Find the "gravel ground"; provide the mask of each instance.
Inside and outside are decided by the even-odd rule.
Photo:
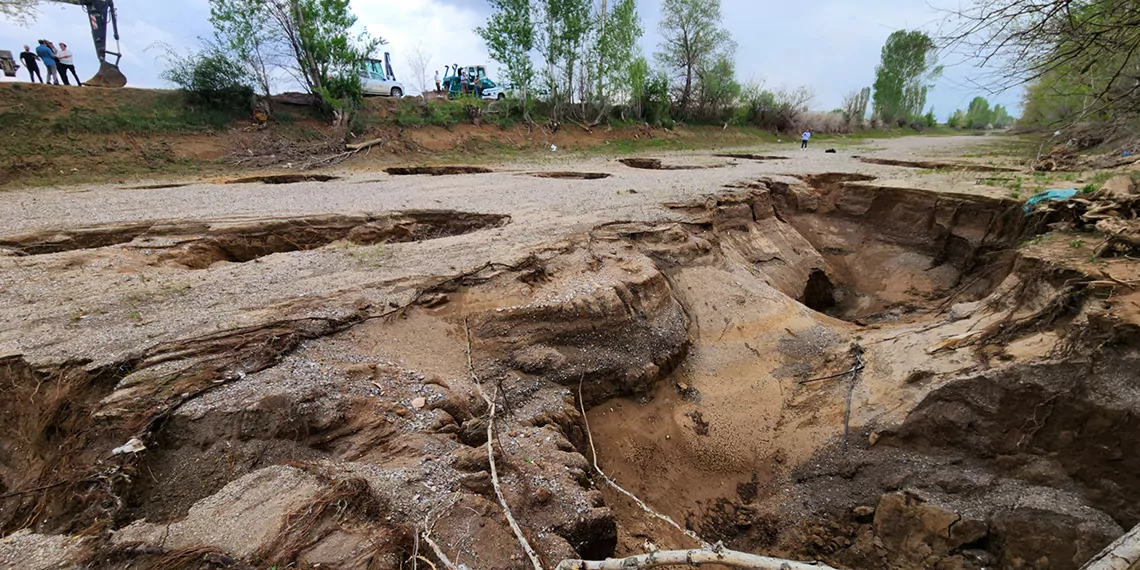
[[[6,192],[0,211],[0,240],[14,235],[143,220],[213,220],[240,216],[266,218],[332,213],[344,214],[412,209],[443,209],[509,214],[513,221],[502,227],[422,242],[368,246],[331,245],[316,251],[274,254],[248,263],[220,263],[199,272],[157,261],[151,245],[117,246],[26,257],[0,256],[0,323],[0,354],[22,354],[31,361],[48,364],[83,358],[99,363],[113,363],[144,348],[179,338],[287,318],[340,313],[365,299],[375,307],[406,303],[423,283],[470,270],[490,262],[507,263],[602,223],[618,220],[657,220],[677,216],[661,206],[662,202],[688,199],[719,191],[724,185],[770,175],[857,172],[889,178],[911,176],[898,184],[938,185],[938,176],[903,168],[865,164],[852,157],[858,153],[897,158],[963,153],[987,141],[978,137],[913,137],[870,142],[827,155],[823,144],[804,152],[786,147],[744,150],[786,156],[786,160],[759,161],[716,158],[713,151],[656,153],[667,165],[722,166],[689,170],[639,170],[617,163],[619,157],[547,156],[532,162],[495,165],[495,173],[451,176],[395,176],[374,172],[335,172],[341,180],[280,185],[199,183],[177,188],[130,190],[108,185]],[[544,179],[527,175],[533,171],[609,172],[614,176],[599,180]]]

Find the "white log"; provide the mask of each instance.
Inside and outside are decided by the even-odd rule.
[[[1119,538],[1107,547],[1099,554],[1083,566],[1080,570],[1140,570],[1140,524]]]
[[[640,570],[664,566],[688,566],[697,567],[707,564],[754,570],[835,570],[831,567],[820,563],[809,563],[759,556],[720,548],[714,549],[664,551],[618,559],[609,559],[602,561],[563,560],[555,570]]]

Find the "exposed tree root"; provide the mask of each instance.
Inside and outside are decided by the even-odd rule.
[[[497,467],[493,451],[494,437],[494,422],[496,410],[495,400],[487,395],[475,370],[472,357],[471,340],[470,330],[466,319],[464,323],[466,339],[466,353],[471,377],[480,395],[489,407],[489,418],[487,424],[487,441],[486,445],[488,456],[492,483],[497,497],[506,518],[520,545],[531,561],[535,570],[543,570],[540,559],[527,540],[512,513],[503,493],[497,472]]]
[[[1122,536],[1107,547],[1100,553],[1084,565],[1080,570],[1133,570],[1140,567],[1140,524]]]

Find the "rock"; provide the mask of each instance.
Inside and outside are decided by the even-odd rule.
[[[426,405],[426,398],[420,397],[412,400],[410,404],[414,409],[418,410],[423,409]]]
[[[881,438],[880,432],[873,432],[869,435],[868,440],[869,446],[874,447]]]
[[[855,517],[860,518],[864,518],[873,516],[875,512],[875,508],[868,506],[858,506],[853,509],[853,513]]]
[[[535,497],[538,502],[544,504],[548,502],[552,495],[551,491],[544,487],[539,487],[535,493]]]
[[[1101,189],[1097,196],[1113,200],[1129,200],[1136,197],[1137,193],[1137,188],[1129,175],[1122,175],[1111,178],[1107,181]]]
[[[1082,505],[1066,504],[1055,497],[1037,496],[1025,500],[1024,506],[999,511],[990,518],[992,549],[998,557],[1002,567],[1015,568],[1017,560],[1034,561],[1047,558],[1050,563],[1046,566],[1036,565],[1035,568],[1064,569],[1076,569],[1123,533],[1122,529],[1104,513]]]
[[[354,364],[346,365],[342,367],[343,372],[348,376],[354,378],[362,378],[367,379],[373,377],[376,371],[376,365],[369,363],[360,363],[358,364]]]
[[[882,541],[885,548],[893,554],[896,561],[912,564],[923,564],[928,568],[927,560],[933,557],[935,562],[953,553],[960,547],[977,541],[987,535],[988,527],[984,521],[965,517],[953,511],[928,503],[920,497],[910,492],[896,492],[883,495],[875,511],[874,524],[875,533]]]

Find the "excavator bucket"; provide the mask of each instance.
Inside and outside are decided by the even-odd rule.
[[[99,70],[95,76],[85,82],[85,85],[91,86],[102,87],[121,88],[127,84],[127,79],[118,66],[105,61],[103,61]]]

